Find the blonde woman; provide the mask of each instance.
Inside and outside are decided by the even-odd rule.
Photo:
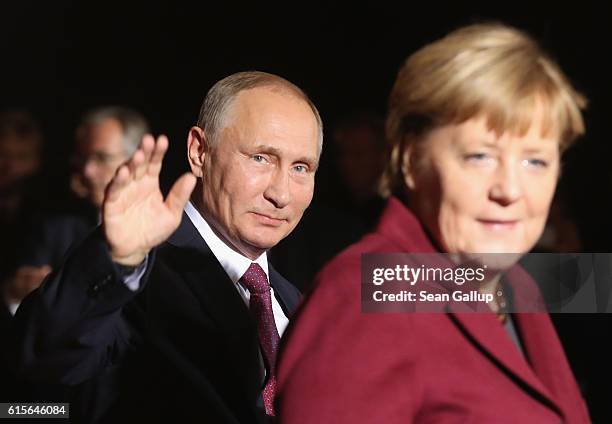
[[[585,131],[581,112],[586,100],[574,90],[560,69],[528,35],[499,23],[464,27],[412,54],[402,66],[391,93],[387,121],[387,137],[391,145],[391,157],[381,186],[389,201],[376,230],[340,254],[319,273],[313,294],[306,300],[292,328],[279,366],[279,406],[282,423],[589,423],[588,413],[548,314],[506,314],[498,302],[491,304],[490,314],[437,313],[367,314],[361,312],[361,255],[365,253],[406,252],[443,252],[465,257],[475,253],[527,253],[542,234],[559,174],[561,152]],[[483,292],[495,291],[502,268],[481,286]]]

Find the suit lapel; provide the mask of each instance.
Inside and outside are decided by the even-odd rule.
[[[176,232],[169,238],[168,242],[181,249],[182,258],[178,259],[181,263],[181,270],[183,277],[206,312],[224,334],[232,336],[250,332],[255,336],[255,328],[246,305],[230,279],[223,268],[191,222],[187,215],[183,214],[182,222]]]
[[[299,295],[290,283],[283,277],[269,264],[269,274],[270,284],[274,290],[275,297],[282,309],[286,317],[290,318],[296,308],[299,301]]]

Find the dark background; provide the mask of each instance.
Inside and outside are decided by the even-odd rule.
[[[327,129],[352,112],[368,111],[384,115],[387,97],[401,61],[417,48],[459,26],[483,20],[497,20],[523,28],[540,40],[590,102],[586,114],[587,134],[566,156],[562,184],[570,200],[569,211],[578,224],[585,251],[611,251],[612,171],[609,165],[612,149],[608,136],[612,69],[609,63],[612,16],[603,6],[581,2],[554,3],[498,2],[486,6],[433,2],[403,2],[379,1],[369,5],[303,2],[288,2],[283,5],[259,4],[221,6],[217,3],[176,1],[142,2],[115,1],[91,2],[58,0],[5,2],[0,6],[0,109],[25,108],[41,121],[50,146],[45,165],[52,176],[66,170],[75,125],[85,109],[103,104],[124,104],[142,111],[151,122],[154,132],[168,134],[172,143],[163,179],[171,180],[186,168],[185,147],[187,129],[195,123],[200,103],[213,82],[236,71],[254,69],[278,73],[305,89],[319,108]],[[612,350],[606,347],[612,335],[609,316],[559,317],[561,335],[574,368],[587,395],[595,422],[612,422],[609,404]],[[330,167],[334,149],[325,150],[317,187],[320,196],[330,195]]]
[[[370,6],[332,3],[299,2],[282,6],[241,5],[221,6],[215,3],[176,1],[140,2],[119,1],[89,2],[63,0],[27,2],[4,2],[0,8],[0,109],[20,107],[30,110],[42,122],[51,146],[46,165],[51,168],[66,167],[66,153],[72,144],[73,130],[84,109],[103,104],[126,104],[144,112],[155,132],[169,134],[172,145],[167,172],[170,179],[186,166],[184,151],[187,130],[196,120],[200,104],[207,90],[216,80],[239,70],[256,69],[281,74],[307,91],[319,108],[327,128],[331,128],[337,120],[356,111],[385,112],[387,97],[400,63],[415,49],[459,26],[477,21],[497,20],[523,28],[539,39],[590,101],[586,117],[588,133],[566,156],[563,183],[570,193],[572,211],[578,221],[586,251],[610,251],[611,173],[609,161],[612,146],[606,135],[611,108],[610,103],[612,67],[608,59],[612,29],[612,15],[601,6],[584,2],[552,3],[506,2],[485,6],[432,2],[408,3],[400,7],[389,1],[379,1]],[[327,182],[319,179],[320,190]],[[324,156],[324,165],[332,159]]]

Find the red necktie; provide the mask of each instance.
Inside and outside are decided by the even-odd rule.
[[[268,372],[268,376],[266,384],[263,391],[263,398],[266,414],[270,416],[274,416],[273,404],[276,386],[275,367],[278,344],[280,338],[275,323],[272,307],[271,290],[264,270],[257,263],[252,263],[241,279],[240,282],[249,290],[250,294],[249,309],[256,322],[261,350]]]

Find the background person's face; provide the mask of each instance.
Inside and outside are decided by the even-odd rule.
[[[377,184],[380,176],[384,169],[385,158],[384,151],[384,134],[377,134],[373,129],[355,127],[336,133],[334,139],[338,152],[337,164],[339,173],[349,191],[352,198],[358,202],[365,201],[376,195]]]
[[[0,189],[10,186],[19,182],[37,173],[40,167],[42,144],[39,139],[32,137],[27,137],[9,136],[0,140]]]
[[[205,212],[213,219],[213,226],[236,250],[253,259],[276,244],[294,229],[313,196],[314,179],[318,158],[318,127],[310,107],[303,101],[292,96],[272,91],[268,88],[256,88],[239,93],[227,112],[225,128],[221,131],[218,146],[205,157],[203,184],[203,200]]]
[[[123,142],[123,132],[120,123],[114,119],[108,119],[100,123],[84,129],[77,141],[76,159],[81,180],[85,188],[85,194],[94,205],[101,206],[103,200],[106,187],[114,175],[117,169],[127,158]]]
[[[416,169],[410,172],[406,182],[414,187],[411,201],[418,216],[443,250],[450,253],[525,253],[532,248],[540,236],[544,227],[559,174],[559,143],[556,137],[545,138],[541,136],[540,119],[534,120],[534,124],[524,136],[516,136],[505,133],[499,137],[488,129],[484,118],[475,118],[458,125],[448,125],[433,130],[425,137]]]

